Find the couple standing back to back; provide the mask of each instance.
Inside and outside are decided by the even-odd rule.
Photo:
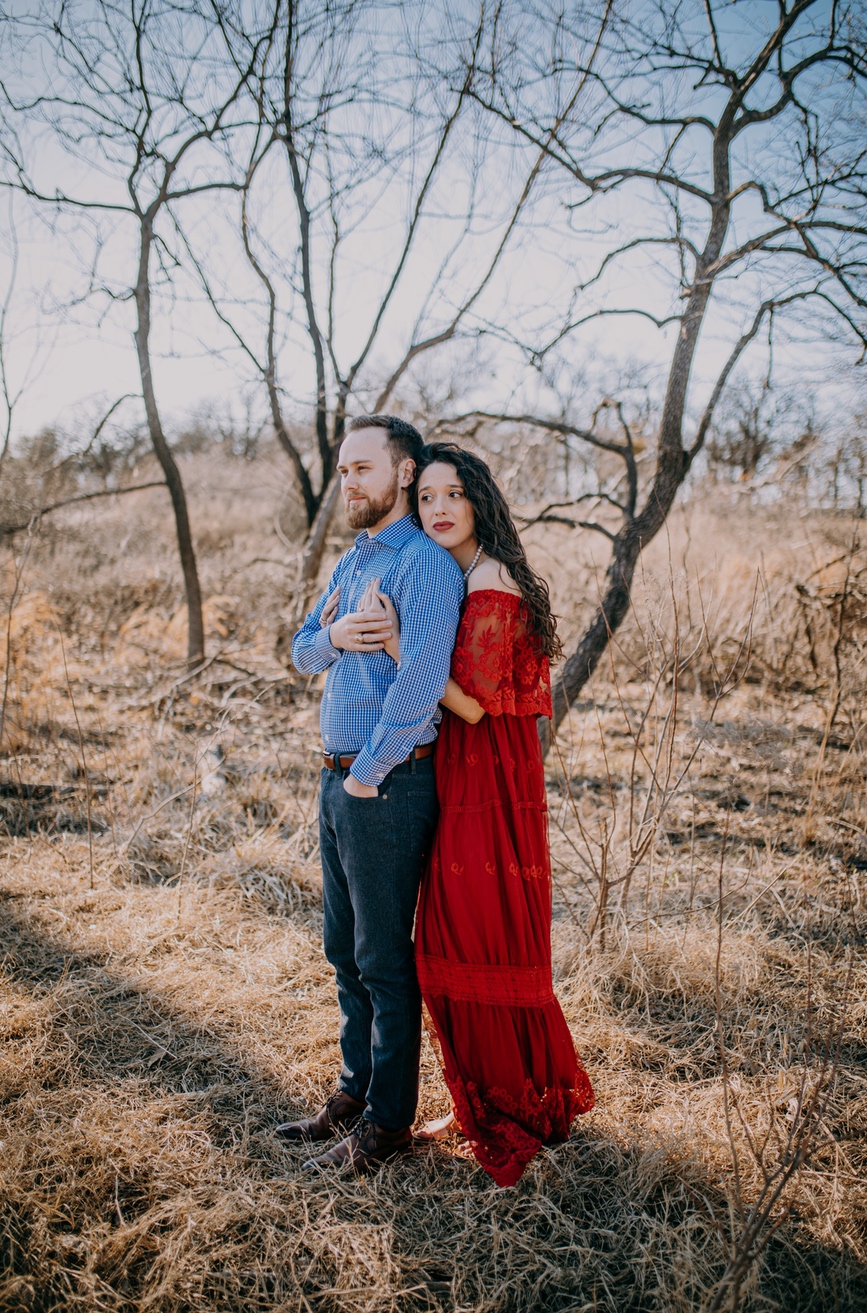
[[[550,944],[551,892],[544,776],[535,718],[551,713],[548,658],[559,651],[546,587],[528,563],[506,503],[485,462],[451,443],[425,445],[415,427],[395,417],[374,415],[350,420],[338,462],[347,521],[359,534],[293,641],[293,660],[302,673],[328,672],[321,708],[323,759],[320,811],[325,953],[336,974],[343,1064],[335,1092],[316,1115],[276,1128],[284,1141],[338,1141],[304,1167],[362,1173],[411,1148],[418,1093],[422,995],[433,1022],[454,1117],[476,1158],[499,1185],[513,1185],[541,1144],[565,1140],[574,1116],[593,1107],[593,1093],[552,990]]]

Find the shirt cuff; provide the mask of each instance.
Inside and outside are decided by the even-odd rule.
[[[357,755],[350,768],[350,773],[362,784],[379,786],[391,768],[383,765],[374,758],[367,748],[363,748]]]
[[[330,626],[322,629],[315,635],[312,645],[315,655],[322,661],[331,663],[339,658],[341,654],[340,650],[334,647],[330,640]]]

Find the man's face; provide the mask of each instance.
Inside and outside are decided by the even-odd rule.
[[[340,448],[337,469],[341,477],[341,488],[348,524],[354,531],[373,528],[392,511],[397,501],[400,488],[408,485],[404,481],[404,465],[412,466],[412,462],[403,462],[397,467],[392,462],[386,431],[379,428],[371,427],[354,430],[344,440]]]

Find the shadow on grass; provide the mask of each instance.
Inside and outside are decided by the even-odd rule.
[[[580,1121],[570,1143],[541,1153],[516,1189],[499,1192],[481,1170],[435,1146],[364,1181],[310,1178],[299,1169],[305,1151],[286,1152],[269,1135],[279,1106],[287,1103],[278,1082],[196,1018],[194,997],[185,1012],[154,992],[137,987],[98,952],[79,951],[39,926],[6,898],[0,904],[1,962],[9,1001],[0,1085],[3,1149],[0,1308],[46,1313],[50,1310],[329,1310],[356,1313],[421,1309],[637,1313],[701,1309],[722,1273],[726,1255],[713,1217],[726,1218],[726,1204],[684,1145],[622,1144]],[[838,1252],[802,1246],[790,1227],[775,1239],[743,1309],[859,1310],[867,1306],[867,1273]]]

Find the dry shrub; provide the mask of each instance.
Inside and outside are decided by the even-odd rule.
[[[135,664],[150,666],[159,656],[174,661],[180,661],[186,656],[187,616],[186,604],[180,607],[168,618],[145,603],[141,603],[120,627],[115,657],[120,664]],[[209,597],[202,604],[203,620],[206,638],[227,639],[235,629],[234,616],[239,600],[236,596],[223,594]]]
[[[5,712],[0,746],[14,752],[25,749],[51,730],[51,725],[61,720],[61,701],[65,692],[63,660],[56,616],[45,592],[27,594],[10,609],[0,638],[0,659],[3,663]]]

